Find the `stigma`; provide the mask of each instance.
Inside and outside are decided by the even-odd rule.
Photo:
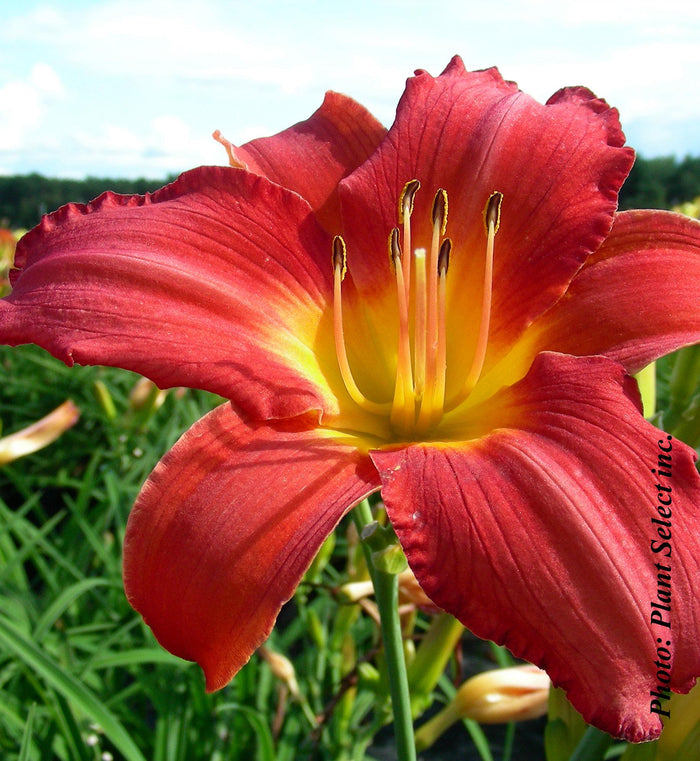
[[[447,352],[447,280],[453,241],[447,236],[448,196],[443,188],[435,193],[430,214],[431,233],[429,246],[414,248],[411,221],[414,210],[414,199],[420,188],[419,180],[407,182],[398,198],[398,225],[388,233],[389,266],[396,294],[398,325],[392,398],[384,400],[370,400],[358,386],[349,363],[343,327],[342,284],[348,268],[348,257],[344,240],[339,234],[333,239],[332,256],[334,276],[333,318],[336,353],[341,377],[351,399],[366,412],[389,419],[391,428],[398,437],[409,439],[427,436],[438,426],[444,415],[462,405],[469,397],[480,377],[484,366],[489,333],[495,236],[499,226],[502,194],[496,191],[488,198],[484,210],[485,241],[483,286],[478,322],[474,354],[465,377],[458,379],[450,378],[451,397],[446,397],[449,363]]]

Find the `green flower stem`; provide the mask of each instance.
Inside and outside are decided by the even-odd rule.
[[[368,568],[375,592],[375,598],[379,611],[392,703],[397,754],[399,761],[416,761],[416,752],[409,694],[407,673],[398,608],[398,579],[396,575],[377,570],[372,560],[372,550],[366,542],[362,542]],[[374,521],[368,501],[364,500],[353,511],[352,515],[360,534],[365,527]]]
[[[570,761],[603,761],[606,752],[613,742],[613,738],[608,734],[590,725],[586,730],[581,740],[570,758]]]

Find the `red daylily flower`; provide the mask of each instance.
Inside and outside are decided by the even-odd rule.
[[[146,375],[162,387],[184,385],[213,391],[231,400],[196,423],[161,461],[139,495],[127,528],[124,567],[127,595],[168,650],[202,665],[210,691],[226,684],[264,639],[326,536],[358,501],[379,489],[412,570],[429,597],[480,636],[506,644],[515,654],[544,668],[589,722],[630,741],[656,737],[662,725],[649,700],[658,685],[687,692],[700,672],[698,581],[700,484],[692,451],[644,421],[632,373],[662,354],[700,339],[700,224],[666,212],[616,213],[617,193],[633,162],[614,110],[583,87],[562,90],[541,106],[492,69],[468,74],[457,57],[437,79],[420,70],[410,81],[388,133],[357,103],[333,93],[310,119],[278,135],[230,149],[232,167],[195,169],[146,198],[105,194],[87,206],[68,205],[43,220],[18,246],[14,292],[0,304],[0,338],[7,343],[36,342],[65,361],[122,366]],[[660,513],[657,465],[660,448],[672,447],[672,519]],[[659,612],[669,627],[652,621],[650,604],[661,599],[660,566],[671,568],[672,604]],[[660,684],[657,646],[672,652]],[[672,555],[652,551],[668,532]]]

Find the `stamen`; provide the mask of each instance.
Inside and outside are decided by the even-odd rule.
[[[342,378],[349,395],[357,405],[373,414],[380,415],[386,415],[391,407],[389,403],[381,404],[367,399],[357,386],[349,364],[344,336],[342,304],[342,290],[341,283],[345,276],[347,268],[347,259],[345,242],[341,236],[337,235],[333,240],[332,249],[332,260],[334,272],[334,302],[333,306],[334,326],[334,336],[337,359]]]
[[[411,430],[415,420],[415,409],[413,376],[411,364],[410,337],[408,303],[403,275],[404,269],[402,261],[403,255],[398,241],[399,235],[399,228],[393,228],[390,238],[390,253],[396,278],[399,319],[398,353],[394,397],[391,409],[390,419],[393,426],[399,431],[405,433]]]
[[[403,230],[403,249],[409,254],[402,259],[403,272],[406,300],[410,301],[411,273],[411,257],[412,245],[410,219],[413,212],[415,195],[420,187],[420,183],[416,178],[405,184],[399,198],[398,218]]]
[[[436,362],[436,378],[434,396],[434,408],[442,410],[444,406],[446,379],[446,277],[449,266],[449,262],[452,245],[450,238],[445,238],[441,246],[438,258],[438,305],[437,309],[438,317],[438,342]]]
[[[444,399],[439,400],[439,409],[435,408],[436,400],[435,393],[438,374],[437,364],[438,360],[438,263],[441,244],[440,239],[446,230],[448,206],[448,199],[446,191],[440,187],[434,198],[431,215],[433,226],[430,252],[427,263],[428,278],[426,299],[427,303],[427,315],[424,331],[419,333],[416,325],[416,341],[418,346],[425,344],[425,379],[417,425],[419,431],[424,431],[431,426],[437,413],[441,413]]]
[[[453,399],[446,405],[446,411],[452,410],[468,398],[479,379],[484,366],[489,334],[492,294],[494,243],[495,236],[500,224],[500,212],[503,195],[496,190],[489,198],[484,210],[484,221],[487,233],[487,240],[483,289],[482,294],[482,304],[479,329],[475,351],[471,366],[461,389]]]
[[[448,213],[448,195],[442,187],[435,195],[431,211],[432,233],[429,248],[412,249],[411,221],[416,193],[421,185],[417,180],[412,180],[403,187],[398,204],[398,226],[392,229],[388,241],[388,252],[396,283],[398,318],[398,338],[393,396],[391,402],[378,403],[366,398],[356,383],[349,364],[343,326],[342,282],[346,274],[347,258],[345,242],[339,234],[333,239],[332,256],[334,275],[334,333],[338,366],[349,396],[365,411],[388,418],[394,433],[401,437],[421,437],[436,428],[445,413],[453,410],[467,399],[478,382],[484,368],[490,328],[495,236],[499,229],[502,194],[497,191],[491,194],[484,209],[484,223],[486,231],[486,247],[479,322],[473,358],[461,388],[450,400],[445,400],[447,366],[446,307],[447,276],[452,246],[451,240],[445,237]]]

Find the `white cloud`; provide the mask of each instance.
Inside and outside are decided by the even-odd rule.
[[[59,98],[65,96],[65,89],[60,78],[53,68],[46,64],[42,63],[38,63],[33,66],[29,79],[32,85],[42,94],[48,97]]]
[[[0,87],[0,147],[3,151],[18,150],[25,146],[31,138],[33,133],[41,124],[50,101],[62,97],[65,93],[61,80],[53,69],[45,64],[35,64],[26,79],[11,81]]]
[[[74,174],[84,165],[100,166],[103,174],[121,175],[125,172],[157,177],[205,163],[216,164],[226,164],[226,156],[221,146],[208,135],[195,135],[189,125],[180,116],[162,115],[152,119],[138,132],[116,124],[104,124],[97,130],[87,131],[80,129],[73,133],[70,142],[70,154],[80,157],[81,167],[76,167],[69,173]]]

